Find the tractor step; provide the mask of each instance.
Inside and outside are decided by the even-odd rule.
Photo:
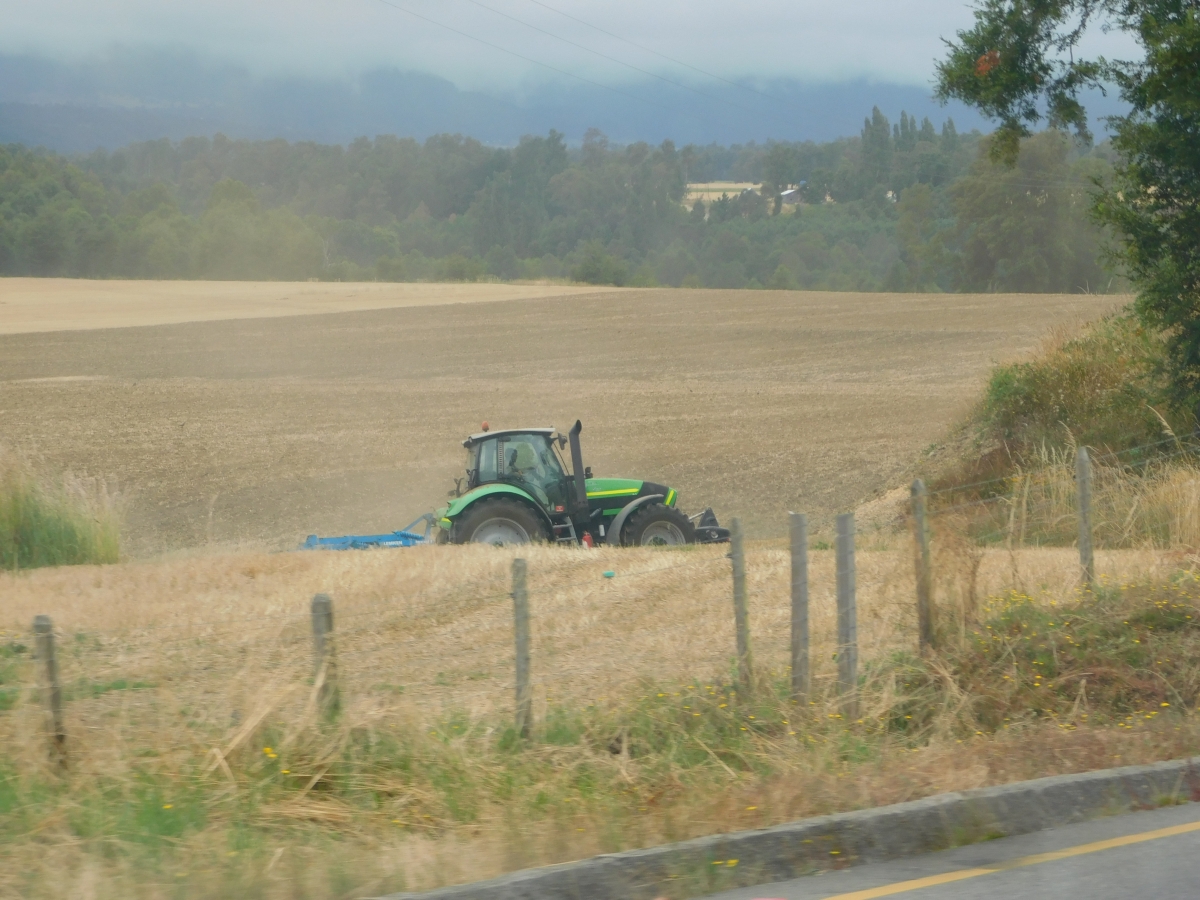
[[[556,524],[552,526],[555,533],[554,537],[556,543],[567,543],[574,544],[578,543],[578,538],[573,525],[573,521],[568,520],[565,524]]]

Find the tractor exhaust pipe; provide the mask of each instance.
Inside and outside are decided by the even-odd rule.
[[[582,422],[578,419],[569,432],[569,439],[573,472],[577,495],[576,502],[578,508],[586,519],[588,505],[586,487],[586,480],[579,437],[582,429]]]

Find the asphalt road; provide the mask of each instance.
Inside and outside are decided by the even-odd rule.
[[[712,895],[714,900],[862,900],[894,896],[910,900],[977,900],[988,898],[1119,900],[1200,899],[1200,802],[1130,814],[884,863],[868,865],[784,882]]]

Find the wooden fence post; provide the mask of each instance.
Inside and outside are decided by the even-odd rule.
[[[56,766],[66,767],[66,738],[62,710],[62,695],[56,656],[56,650],[52,622],[49,616],[37,615],[33,624],[36,642],[36,651],[40,666],[42,693],[46,711],[46,727],[50,745],[49,751],[51,760]]]
[[[1086,447],[1080,446],[1077,451],[1076,470],[1079,537],[1078,541],[1081,570],[1085,588],[1090,591],[1094,588],[1095,574],[1091,509],[1091,496],[1092,478],[1090,458]]]
[[[837,515],[836,558],[837,611],[838,635],[838,687],[843,713],[847,719],[857,719],[857,633],[856,620],[855,525],[853,512]]]
[[[807,522],[805,514],[789,513],[791,556],[791,696],[793,701],[799,703],[807,699],[810,689],[809,658],[809,597],[808,593]]]
[[[746,574],[744,550],[744,532],[739,518],[734,518],[731,523],[731,550],[733,590],[733,599],[735,618],[738,679],[740,687],[747,693],[752,687],[752,669],[746,588]]]
[[[314,667],[318,704],[319,709],[324,716],[332,717],[339,711],[340,699],[334,637],[332,598],[326,594],[317,594],[312,599],[311,608],[314,649]]]
[[[530,628],[527,583],[527,564],[525,559],[515,558],[512,565],[512,598],[514,603],[516,692],[516,728],[521,738],[528,738],[531,734],[533,718],[532,697],[530,682]]]
[[[934,614],[932,600],[932,571],[929,532],[927,514],[927,491],[923,480],[917,479],[912,483],[911,490],[915,545],[915,566],[920,650],[924,651],[935,646]]]

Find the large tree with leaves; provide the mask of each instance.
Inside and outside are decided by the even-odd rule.
[[[1112,181],[1097,194],[1094,210],[1100,221],[1112,226],[1125,267],[1138,292],[1137,309],[1145,324],[1162,331],[1167,342],[1169,372],[1177,402],[1200,399],[1200,0],[978,0],[973,29],[959,32],[945,60],[938,65],[938,96],[963,100],[1000,122],[991,144],[994,157],[1012,162],[1019,152],[1020,140],[1044,117],[1053,127],[1072,128],[1083,138],[1090,138],[1081,91],[1115,85],[1130,108],[1129,114],[1109,119],[1121,159]],[[1093,28],[1121,30],[1135,38],[1144,56],[1134,60],[1085,59],[1075,53],[1084,34]]]

